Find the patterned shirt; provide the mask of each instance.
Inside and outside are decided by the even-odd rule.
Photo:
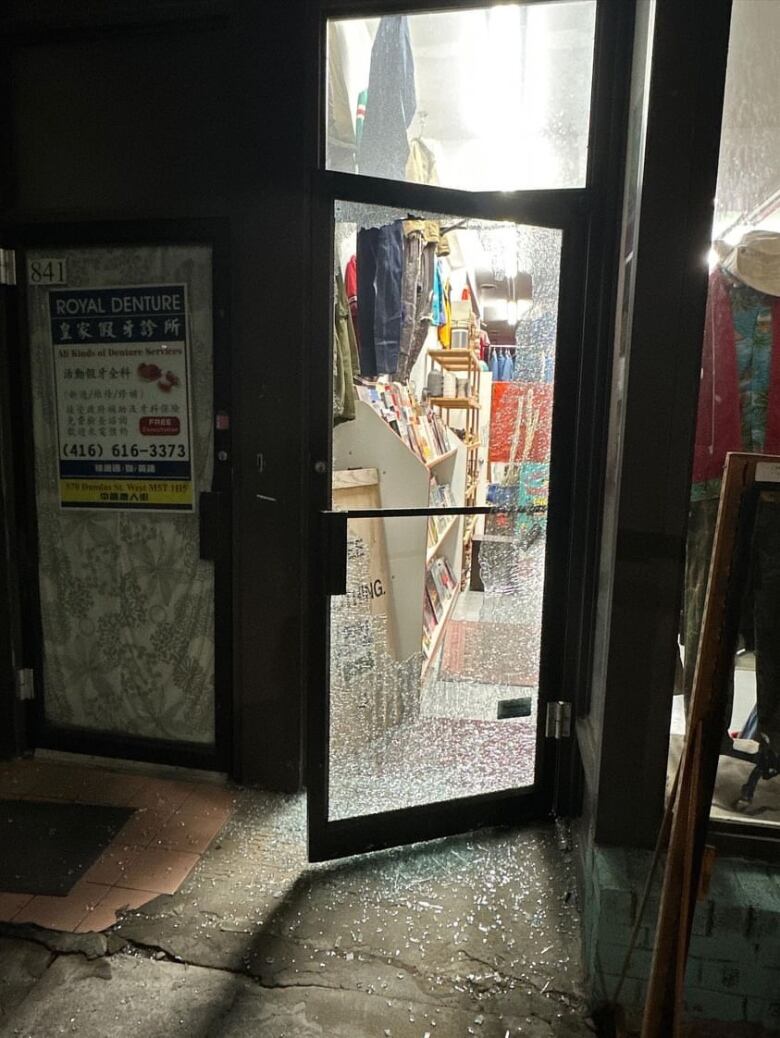
[[[764,448],[773,341],[772,322],[772,298],[736,280],[732,280],[729,291],[735,339],[739,385],[742,438],[742,449],[749,452],[762,452]],[[722,479],[718,478],[692,484],[691,496],[693,501],[719,497]]]

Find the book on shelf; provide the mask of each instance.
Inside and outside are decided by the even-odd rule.
[[[449,452],[450,445],[446,428],[440,418],[432,409],[420,403],[410,387],[398,382],[378,382],[374,384],[358,383],[356,387],[358,398],[372,407],[403,441],[423,462],[428,463]]]
[[[438,629],[444,621],[445,616],[456,592],[456,585],[454,576],[448,562],[444,559],[435,559],[426,574],[423,614],[422,648],[428,657]]]
[[[448,594],[437,565],[439,560],[437,559],[432,562],[429,572],[429,578],[435,590],[436,596],[441,603],[447,602]]]
[[[433,582],[440,600],[444,602],[449,599],[457,587],[457,583],[447,558],[440,557],[432,560],[429,570],[429,575]]]
[[[429,600],[437,623],[440,621],[444,611],[444,602],[440,596],[438,588],[430,570],[426,576],[426,592]]]
[[[437,627],[437,620],[427,593],[426,593],[424,603],[422,640],[424,651],[428,651]]]
[[[450,485],[437,483],[435,479],[431,479],[429,502],[431,508],[452,508],[457,506]],[[447,514],[442,515],[434,515],[429,517],[429,543],[435,543],[446,532],[454,517]]]
[[[446,608],[456,589],[456,582],[450,566],[446,559],[440,557],[432,560],[426,574],[426,593],[437,621],[441,620]]]
[[[423,462],[427,462],[433,459],[434,453],[427,432],[424,421],[422,421],[418,415],[414,415],[410,420],[410,428],[413,434],[412,438],[413,440],[415,452]]]

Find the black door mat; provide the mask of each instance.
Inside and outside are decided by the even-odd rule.
[[[133,808],[50,802],[0,800],[0,891],[58,896],[66,895],[82,875],[95,861],[134,812]]]

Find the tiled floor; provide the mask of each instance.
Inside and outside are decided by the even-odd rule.
[[[137,809],[110,844],[64,898],[0,892],[0,922],[34,923],[43,927],[71,932],[101,931],[115,924],[119,910],[138,908],[162,894],[176,893],[233,812],[234,799],[230,790],[217,786],[154,778],[135,773],[30,760],[21,760],[0,765],[0,799],[65,800],[73,802],[131,807]]]

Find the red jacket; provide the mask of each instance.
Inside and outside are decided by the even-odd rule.
[[[720,268],[716,268],[710,276],[701,366],[701,373],[692,482],[696,483],[721,478],[727,452],[743,450],[740,392],[735,331],[732,311],[729,278]],[[764,450],[768,453],[780,453],[780,299],[772,298],[772,352],[767,407],[767,417]]]

